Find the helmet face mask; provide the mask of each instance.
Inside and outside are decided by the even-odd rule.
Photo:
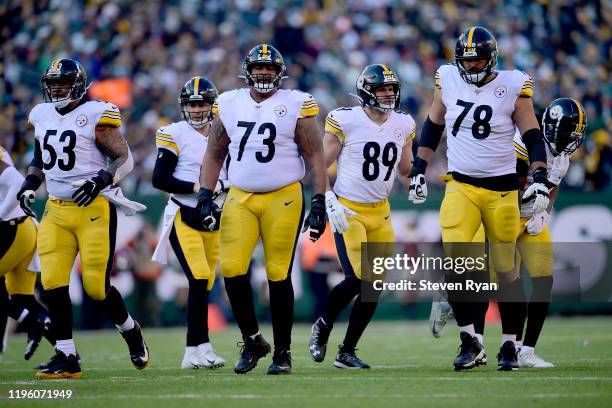
[[[79,62],[71,59],[63,58],[54,60],[45,72],[41,79],[41,85],[44,101],[48,103],[53,103],[56,108],[60,109],[66,107],[71,103],[79,100],[85,95],[87,88],[87,79],[85,71]]]
[[[580,103],[570,98],[560,98],[553,101],[546,109],[542,118],[542,124],[545,141],[551,151],[555,156],[560,155],[570,155],[576,151],[583,142],[586,128],[588,123],[584,109]]]
[[[247,86],[254,88],[258,93],[265,94],[272,92],[280,87],[285,76],[286,67],[282,56],[278,50],[272,46],[267,44],[260,44],[250,50],[243,63],[242,68],[243,73],[240,77],[245,79]],[[274,74],[271,70],[261,69],[261,68],[270,66],[274,68]],[[259,72],[253,73],[254,70]]]
[[[400,93],[401,85],[399,80],[395,73],[386,66],[381,64],[367,66],[358,78],[356,86],[357,88],[357,96],[362,106],[372,108],[383,112],[387,112],[399,109],[400,99]],[[383,87],[390,87],[392,90],[392,94],[377,95]]]
[[[498,51],[496,41],[492,34],[485,28],[476,26],[468,28],[460,37],[457,41],[454,54],[457,67],[462,78],[468,84],[480,85],[491,74],[492,74],[497,62]],[[482,60],[486,61],[483,67],[474,67],[466,68],[465,61],[477,61]]]
[[[201,128],[213,120],[213,115],[212,108],[218,95],[218,91],[212,82],[202,76],[196,76],[186,82],[182,89],[178,99],[179,104],[183,118],[193,127],[197,129]]]

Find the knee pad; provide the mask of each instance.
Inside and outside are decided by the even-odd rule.
[[[496,237],[491,237],[491,241],[512,242],[516,240],[518,234],[519,220],[520,220],[518,206],[504,205],[495,209],[494,214],[493,230]]]
[[[220,267],[221,271],[221,275],[225,278],[232,278],[247,274],[248,264],[245,268],[242,263],[234,260],[228,260],[226,261],[222,261]]]
[[[83,276],[83,286],[85,291],[90,298],[95,301],[101,301],[105,299],[107,290],[104,279],[94,279]]]

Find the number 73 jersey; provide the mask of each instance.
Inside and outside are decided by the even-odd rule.
[[[300,91],[280,89],[268,99],[258,103],[251,96],[248,87],[226,92],[219,96],[214,110],[219,116],[230,139],[228,177],[232,185],[242,190],[250,192],[267,192],[279,189],[302,179],[305,174],[305,165],[295,139],[296,122],[302,118],[316,116],[319,110],[318,105],[311,95]]]
[[[466,83],[461,77],[455,64],[448,64],[440,67],[436,73],[435,82],[436,87],[441,90],[443,103],[446,108],[445,121],[448,148],[447,152],[449,172],[456,172],[476,178],[501,176],[516,173],[516,161],[513,144],[515,125],[512,117],[518,96],[531,97],[533,93],[533,81],[526,73],[516,70],[500,70],[494,79],[481,87]]]
[[[49,195],[59,199],[72,200],[72,194],[78,188],[71,186],[73,182],[91,178],[97,174],[100,169],[107,169],[108,159],[96,146],[95,126],[99,124],[107,126],[118,127],[122,124],[119,109],[113,104],[101,101],[87,101],[64,115],[59,114],[52,103],[44,103],[36,105],[31,111],[28,120],[34,128],[35,138],[40,147],[42,153],[43,171]]]

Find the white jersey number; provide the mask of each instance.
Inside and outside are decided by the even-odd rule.
[[[489,123],[493,114],[493,110],[491,106],[487,105],[479,105],[474,110],[473,116],[474,118],[474,122],[472,126],[472,134],[475,139],[484,139],[488,137],[491,131],[491,127]],[[474,104],[473,102],[468,102],[458,99],[456,103],[459,106],[463,107],[463,111],[458,116],[453,126],[452,132],[453,136],[456,136],[464,119]],[[484,111],[484,116],[482,115]]]

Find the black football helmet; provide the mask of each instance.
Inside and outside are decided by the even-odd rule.
[[[200,128],[209,122],[213,120],[213,116],[212,107],[216,100],[218,92],[214,84],[204,76],[195,76],[185,83],[181,90],[178,101],[184,120],[195,128]],[[211,105],[207,111],[202,111],[188,112],[187,107],[189,102],[203,102]],[[195,118],[201,115],[201,118]]]
[[[587,117],[583,107],[578,101],[570,98],[560,98],[551,102],[546,109],[542,118],[542,126],[545,140],[552,153],[556,156],[562,154],[571,155],[583,143],[587,122]]]
[[[473,26],[464,31],[456,43],[454,55],[459,72],[463,80],[468,83],[478,85],[482,83],[486,77],[492,73],[496,65],[498,53],[497,43],[490,31],[483,27],[477,26]],[[462,63],[467,60],[476,60],[484,58],[487,62],[484,68],[480,70],[471,69],[467,70]]]
[[[280,87],[283,79],[287,78],[285,75],[286,67],[281,53],[273,46],[264,43],[256,46],[250,50],[243,63],[242,68],[243,73],[240,77],[245,79],[248,86],[253,88],[260,93],[267,93]],[[264,74],[260,74],[254,75],[250,73],[254,65],[272,65],[276,70],[276,75]]]
[[[87,91],[87,76],[85,70],[79,62],[73,59],[65,58],[53,60],[46,70],[41,79],[41,88],[45,102],[54,103],[56,108],[62,108],[66,106],[70,103],[81,99]]]
[[[398,109],[400,102],[400,91],[401,85],[399,79],[396,74],[385,65],[381,64],[374,64],[366,67],[359,76],[356,84],[357,92],[357,96],[360,101],[362,106],[373,108],[386,112]],[[375,93],[376,88],[385,85],[393,85],[394,96],[377,97]]]

